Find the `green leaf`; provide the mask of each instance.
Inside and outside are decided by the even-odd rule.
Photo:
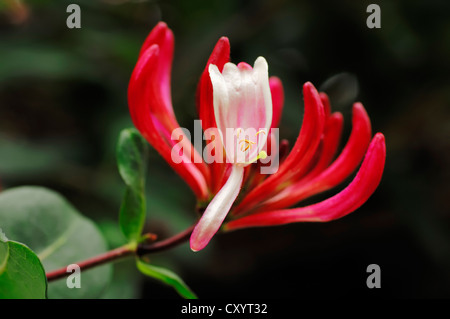
[[[136,241],[140,238],[145,221],[146,205],[144,196],[142,192],[138,192],[127,186],[124,196],[120,210],[119,217],[119,223],[122,231],[125,236],[131,241]]]
[[[126,185],[127,185],[134,189],[144,189],[145,180],[146,166],[148,154],[148,144],[139,133],[138,131],[132,128],[124,129],[120,134],[117,149],[117,157],[119,172]]]
[[[197,299],[197,297],[186,284],[178,275],[167,269],[148,264],[138,259],[137,262],[137,268],[144,274],[159,280],[173,287],[183,298],[190,299]]]
[[[24,243],[37,254],[47,272],[61,268],[78,262],[105,252],[108,248],[101,234],[93,222],[83,216],[59,194],[46,188],[29,186],[9,189],[0,193],[0,213],[1,227],[11,239]],[[81,288],[68,288],[64,279],[49,283],[47,293],[49,298],[95,298],[100,296],[111,279],[111,265],[105,265],[81,272]]]
[[[47,283],[44,269],[39,259],[34,252],[30,250],[27,246],[17,242],[8,240],[2,233],[0,228],[0,299],[46,299]]]
[[[131,242],[136,242],[140,238],[145,221],[146,207],[144,192],[145,182],[146,165],[148,156],[148,144],[135,129],[125,129],[120,133],[117,149],[117,156],[118,168],[121,176],[127,186],[122,203],[119,215],[119,223],[122,231],[126,237]]]

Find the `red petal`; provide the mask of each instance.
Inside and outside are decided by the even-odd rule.
[[[170,30],[164,25],[159,24],[151,33],[148,39],[157,38],[157,42],[161,42],[162,48],[157,44],[150,45],[141,53],[130,80],[128,91],[128,99],[130,112],[133,122],[140,132],[174,169],[191,187],[199,198],[204,199],[208,197],[208,191],[206,181],[209,176],[209,169],[203,162],[193,163],[195,158],[199,158],[188,138],[183,138],[184,148],[189,154],[186,160],[179,164],[173,163],[171,156],[172,146],[177,142],[168,139],[174,129],[179,127],[174,116],[170,98],[170,72],[171,56],[173,48],[173,36]]]
[[[329,165],[336,153],[341,137],[343,125],[343,117],[341,113],[337,112],[332,114],[327,118],[326,125],[324,130],[324,134],[321,152],[318,160],[315,166],[310,170],[305,178],[302,178],[302,182],[306,179],[314,177],[322,171]]]
[[[299,175],[304,173],[304,169],[307,167],[314,155],[319,144],[322,134],[325,120],[323,106],[317,91],[311,83],[307,82],[303,87],[305,112],[301,130],[293,148],[287,157],[281,165],[277,173],[270,176],[263,182],[250,192],[237,207],[232,213],[237,215],[245,212],[248,208],[252,207],[263,199],[267,198],[275,194],[279,191],[278,187],[284,183],[295,179]]]
[[[140,57],[144,53],[146,49],[152,45],[157,44],[160,50],[158,61],[152,68],[147,68],[147,76],[149,77],[147,89],[153,91],[149,98],[154,102],[149,104],[152,115],[157,117],[162,124],[171,132],[179,126],[174,114],[171,100],[170,83],[170,77],[174,46],[174,37],[172,32],[164,22],[160,22],[154,28],[146,39],[140,53]],[[202,173],[207,181],[210,179],[210,174],[209,169],[187,138],[183,140],[184,149],[190,153],[186,154]]]
[[[335,154],[340,141],[342,131],[343,117],[341,113],[337,112],[332,114],[326,119],[326,123],[320,144],[316,151],[316,153],[305,170],[305,174],[298,176],[294,185],[299,184],[297,183],[303,184],[322,172],[331,162]]]
[[[330,116],[331,112],[331,107],[328,96],[324,93],[323,92],[319,93],[320,98],[324,107],[324,110],[326,118],[328,118]]]
[[[216,65],[221,72],[225,63],[229,62],[230,50],[229,38],[223,37],[219,39],[208,60],[205,68],[201,76],[197,89],[197,108],[199,116],[202,121],[202,125],[205,130],[211,127],[217,127],[214,116],[213,95],[213,91],[208,69],[210,64]]]
[[[237,64],[238,69],[242,71],[242,70],[246,70],[250,71],[254,68],[252,66],[245,62],[241,62]]]
[[[139,80],[145,77],[145,69],[148,68],[150,69],[155,67],[158,61],[159,49],[159,45],[152,45],[142,55],[139,59],[132,73],[128,89],[128,101],[130,114],[134,124],[139,131],[155,138],[156,139],[159,135],[154,128],[148,103],[143,98],[147,90],[146,85],[146,80]]]
[[[174,37],[172,32],[164,22],[159,22],[152,30],[146,38],[139,54],[139,60],[147,49],[153,45],[158,45],[160,53],[157,64],[153,66],[154,70],[152,85],[158,93],[158,97],[160,100],[156,108],[152,108],[152,112],[167,126],[177,126],[171,100],[171,89],[170,82],[171,68],[173,56],[174,44]]]
[[[219,71],[222,71],[224,64],[229,62],[230,50],[229,38],[223,37],[219,39],[210,56],[200,79],[197,89],[197,110],[204,130],[214,127],[217,127],[214,114],[213,97],[213,91],[208,69],[210,64],[214,64],[218,67]],[[223,159],[222,163],[214,162],[210,164],[211,174],[211,180],[210,187],[213,194],[217,193],[221,188],[226,180],[224,176],[227,165]],[[216,142],[221,144],[219,135]]]
[[[289,153],[289,141],[285,139],[283,139],[280,141],[279,152],[279,162],[280,164],[284,162],[284,161],[287,157]]]
[[[230,230],[247,227],[279,225],[297,222],[316,221],[328,221],[340,218],[354,211],[367,201],[380,183],[384,168],[386,152],[385,145],[385,140],[383,134],[377,132],[370,145],[363,162],[357,174],[354,179],[344,190],[332,197],[319,203],[305,207],[272,211],[260,213],[248,216],[229,222],[225,227],[226,230]]]
[[[252,189],[264,181],[265,178],[267,178],[268,174],[262,174],[261,171],[264,168],[269,169],[272,167],[276,169],[275,164],[278,156],[278,165],[280,162],[280,157],[285,155],[279,153],[280,149],[278,146],[277,136],[271,131],[268,138],[264,149],[267,153],[267,158],[263,160],[259,160],[255,163],[246,167],[246,174],[244,177],[244,182],[243,184],[245,189]],[[283,145],[288,141],[284,141]],[[285,147],[286,145],[282,146]]]
[[[278,77],[273,76],[269,78],[269,84],[271,92],[273,109],[272,121],[271,128],[275,128],[279,127],[279,123],[281,118],[284,102],[284,92],[283,87],[281,81]]]
[[[287,187],[266,204],[261,205],[259,211],[277,209],[288,207],[306,198],[332,188],[344,181],[357,167],[363,158],[371,139],[371,127],[370,120],[363,106],[359,103],[355,103],[353,107],[352,132],[346,145],[339,156],[328,168],[324,170],[318,175],[313,171],[297,183]]]
[[[140,57],[148,48],[154,44],[156,44],[161,45],[165,36],[166,31],[169,30],[169,29],[166,23],[161,21],[154,27],[148,35],[146,39],[145,39],[140,51],[139,56]]]

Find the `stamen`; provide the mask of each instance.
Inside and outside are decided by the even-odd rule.
[[[265,151],[261,151],[253,160],[251,160],[245,164],[250,164],[255,162],[260,159],[264,159],[267,158],[267,153]]]
[[[243,139],[239,141],[239,145],[240,144],[243,142],[245,142],[245,144],[242,144],[241,147],[241,151],[246,151],[250,148],[251,148],[252,144],[256,144],[256,143],[246,139]],[[245,147],[246,147],[245,150],[242,149]]]
[[[238,128],[237,131],[237,137],[238,139],[242,130],[242,128]]]

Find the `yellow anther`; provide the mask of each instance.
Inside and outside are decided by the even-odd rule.
[[[255,142],[245,139],[243,139],[238,143],[245,142],[249,144],[255,144]]]
[[[243,142],[245,143],[241,145],[241,151],[246,151],[250,148],[251,148],[252,144],[256,144],[256,143],[247,139],[243,139],[239,141],[239,145],[240,144]],[[245,150],[244,149],[245,146]]]

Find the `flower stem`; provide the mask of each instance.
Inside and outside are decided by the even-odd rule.
[[[140,257],[147,254],[169,249],[178,245],[188,240],[194,227],[192,226],[178,234],[164,240],[150,244],[140,243],[142,244],[127,244],[110,251],[77,263],[81,270],[86,270],[98,266],[130,256],[136,256]],[[47,281],[49,282],[66,277],[71,273],[67,271],[67,266],[59,269],[46,273]]]
[[[125,245],[110,251],[88,259],[80,262],[76,263],[80,268],[80,270],[86,270],[121,258],[132,255],[135,253],[131,245]],[[59,269],[52,271],[46,274],[47,280],[48,282],[62,278],[67,276],[71,273],[67,271],[67,266]]]
[[[136,253],[139,257],[143,255],[160,251],[169,249],[188,240],[195,226],[195,224],[180,233],[169,238],[152,244],[146,244],[142,243],[138,245]]]

